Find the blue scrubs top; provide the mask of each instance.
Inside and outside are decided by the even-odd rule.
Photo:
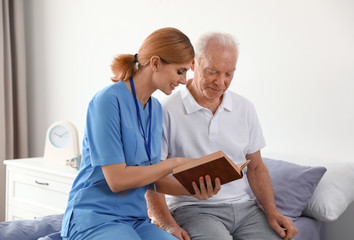
[[[128,166],[145,166],[150,164],[146,150],[142,131],[138,121],[134,98],[124,82],[120,81],[105,88],[96,94],[89,104],[83,142],[82,159],[80,170],[73,184],[69,197],[67,208],[64,215],[61,235],[67,237],[70,221],[74,222],[78,233],[103,223],[116,220],[138,220],[147,218],[147,208],[144,196],[148,186],[146,186],[117,193],[111,191],[104,177],[101,166],[113,164],[124,163]],[[142,103],[138,100],[143,125],[147,134],[148,125],[152,117],[151,126],[151,159],[154,164],[160,161],[162,128],[162,113],[161,106],[157,99],[151,97],[152,111],[153,116],[149,116],[148,104],[144,109]]]

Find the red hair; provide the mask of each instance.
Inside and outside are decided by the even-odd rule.
[[[164,63],[184,63],[193,60],[194,56],[194,49],[188,37],[178,29],[172,28],[163,28],[157,30],[152,33],[145,39],[140,48],[137,56],[138,64],[136,63],[134,54],[122,54],[115,57],[111,66],[114,76],[111,80],[115,82],[122,80],[124,81],[130,79],[140,67],[144,67],[149,64],[150,58],[153,56],[159,56]]]

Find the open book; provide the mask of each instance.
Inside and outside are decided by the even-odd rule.
[[[239,179],[243,177],[242,169],[251,161],[249,160],[237,165],[232,161],[221,151],[218,151],[200,158],[189,162],[172,170],[173,175],[191,194],[195,194],[192,184],[193,180],[199,187],[199,177],[209,175],[213,183],[217,176],[223,184]]]

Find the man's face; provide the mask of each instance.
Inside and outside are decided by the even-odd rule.
[[[208,43],[207,48],[205,55],[200,58],[195,64],[193,68],[194,72],[194,80],[197,87],[198,95],[205,97],[208,99],[213,100],[220,98],[229,86],[234,75],[236,69],[237,55],[235,50],[231,48],[220,47],[220,46],[214,43]]]

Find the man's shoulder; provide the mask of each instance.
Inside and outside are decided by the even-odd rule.
[[[252,105],[253,107],[253,104],[249,99],[238,93],[234,92],[230,90],[228,90],[227,93],[230,97],[233,103],[235,103],[245,105]]]
[[[161,101],[162,108],[165,109],[167,107],[178,105],[182,103],[181,97],[181,93],[179,89],[178,91],[167,97]]]

